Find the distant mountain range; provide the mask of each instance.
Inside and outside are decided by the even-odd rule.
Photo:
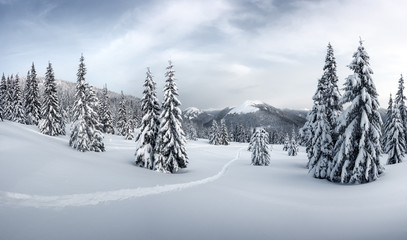
[[[219,122],[223,120],[230,126],[240,124],[246,127],[252,128],[262,126],[271,130],[284,131],[290,134],[293,128],[296,130],[303,126],[306,120],[306,116],[308,111],[302,110],[278,109],[264,102],[247,100],[242,104],[235,107],[229,107],[219,110],[201,110],[194,107],[188,108],[183,111],[183,118],[193,122],[199,127],[207,128],[211,126],[213,121],[215,120]]]

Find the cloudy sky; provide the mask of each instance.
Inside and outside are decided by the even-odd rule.
[[[80,53],[83,53],[88,70],[87,81],[98,88],[107,83],[109,89],[115,91],[123,90],[127,94],[141,96],[146,67],[151,67],[161,99],[165,68],[170,58],[174,62],[182,107],[216,108],[237,105],[248,99],[259,99],[277,107],[299,109],[310,108],[313,104],[311,98],[316,88],[317,79],[321,76],[328,42],[333,45],[337,59],[339,82],[341,88],[345,78],[352,72],[345,66],[351,62],[352,54],[357,48],[361,37],[370,56],[374,80],[378,89],[381,106],[386,108],[389,94],[396,92],[400,73],[407,73],[407,1],[377,0],[325,0],[321,1],[259,0],[116,0],[0,0],[0,71],[7,75],[18,73],[24,77],[34,60],[39,75],[44,75],[48,60],[53,64],[56,78],[75,82]]]

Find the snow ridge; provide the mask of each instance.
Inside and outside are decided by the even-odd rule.
[[[160,186],[129,189],[124,189],[112,191],[98,192],[82,194],[75,194],[56,196],[52,196],[32,195],[13,192],[8,192],[0,191],[0,205],[18,205],[27,207],[44,208],[54,208],[59,209],[67,207],[76,207],[92,205],[97,205],[105,202],[123,200],[140,197],[165,193],[167,192],[178,191],[215,181],[223,176],[226,172],[231,164],[239,159],[241,151],[245,148],[241,148],[233,159],[226,163],[218,173],[210,177],[190,182]]]

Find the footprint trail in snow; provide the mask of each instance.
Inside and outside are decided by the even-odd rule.
[[[95,205],[106,202],[122,200],[164,193],[173,191],[177,191],[196,186],[212,182],[222,177],[232,163],[239,159],[242,148],[238,152],[235,157],[224,165],[218,173],[210,177],[199,180],[183,183],[159,186],[130,189],[124,189],[112,191],[98,192],[82,194],[75,194],[56,196],[29,195],[20,193],[0,191],[0,205],[13,205],[29,207],[44,208],[53,208],[76,207],[91,205]]]

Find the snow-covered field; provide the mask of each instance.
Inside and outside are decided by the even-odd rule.
[[[7,122],[0,122],[0,240],[25,239],[227,239],[407,239],[407,163],[386,167],[386,173],[376,182],[360,185],[340,185],[312,178],[305,169],[306,157],[303,148],[297,157],[288,157],[281,146],[274,146],[271,155],[271,167],[256,167],[250,165],[250,154],[247,150],[247,144],[233,144],[229,146],[211,146],[204,140],[188,142],[187,149],[190,161],[188,168],[174,175],[153,172],[132,165],[135,143],[118,136],[105,135],[106,153],[78,152],[68,146],[68,137],[50,137],[40,134],[36,127]]]

